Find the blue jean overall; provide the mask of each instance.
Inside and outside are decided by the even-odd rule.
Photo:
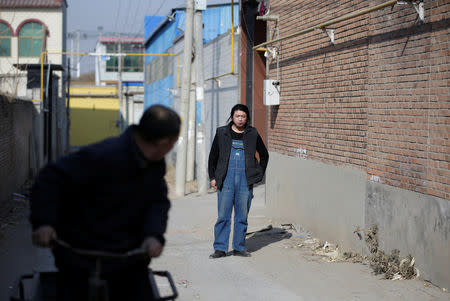
[[[232,244],[233,250],[241,251],[245,251],[245,238],[247,230],[247,219],[253,195],[253,188],[248,186],[246,177],[244,147],[242,140],[233,140],[229,160],[227,174],[224,181],[222,189],[218,191],[218,218],[214,228],[215,239],[214,242],[214,250],[218,250],[228,252],[232,209],[234,208],[234,220],[233,239]]]

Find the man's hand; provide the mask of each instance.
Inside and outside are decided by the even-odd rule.
[[[160,242],[160,241],[153,237],[147,237],[149,238],[145,239],[142,245],[142,248],[147,251],[149,257],[151,258],[160,256],[163,250],[163,246]]]
[[[216,180],[214,179],[210,181],[211,186],[216,190],[217,190],[217,187]]]
[[[50,247],[50,242],[55,239],[57,239],[57,235],[55,230],[52,226],[48,225],[43,225],[36,229],[32,234],[32,240],[33,244],[34,244],[41,247]]]

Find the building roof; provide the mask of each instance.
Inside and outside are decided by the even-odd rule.
[[[121,37],[120,40],[121,43],[143,43],[144,41],[144,37]],[[99,39],[98,39],[100,43],[118,43],[119,39],[118,37],[99,37]]]
[[[209,18],[205,18],[205,13],[203,13],[203,17],[202,21],[205,28],[210,28],[213,23],[213,28],[216,26],[221,27],[209,31],[206,35],[204,33],[204,43],[213,39],[223,32],[219,32],[225,28],[229,29],[230,26],[226,23],[231,20],[231,15],[228,21],[225,14],[218,12],[212,13],[210,9],[218,9],[222,8],[229,9],[228,7],[231,7],[231,2],[224,0],[208,0],[207,9],[203,12],[209,12]],[[148,18],[146,16],[145,31],[145,38],[144,45],[147,47],[152,38],[166,26],[174,20],[173,15],[178,11],[185,11],[186,7],[172,8],[172,15],[169,15],[162,19],[158,26],[151,22],[147,22]],[[174,19],[178,23],[179,22],[177,29],[175,32],[176,36],[184,31],[185,16],[183,16],[181,21],[176,18]],[[237,0],[232,4],[236,9],[239,5],[239,1]],[[235,19],[239,20],[238,13],[235,11]],[[170,44],[175,37],[171,37]],[[220,19],[224,17],[226,19]],[[239,24],[235,22],[236,25]]]
[[[0,0],[0,8],[58,8],[63,7],[64,4],[67,8],[67,4],[66,0]]]

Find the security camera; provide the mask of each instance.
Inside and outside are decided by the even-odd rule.
[[[280,81],[278,80],[275,81],[274,82],[273,80],[272,85],[277,86],[281,85],[280,84]]]

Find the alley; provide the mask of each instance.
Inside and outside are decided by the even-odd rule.
[[[450,0],[433,1],[413,0],[334,1],[204,0],[96,0],[0,0],[0,301],[9,299],[12,283],[21,275],[54,268],[51,252],[31,246],[28,200],[23,198],[42,168],[75,150],[95,144],[57,172],[47,186],[61,188],[52,199],[50,188],[41,189],[40,202],[46,209],[70,200],[69,210],[42,210],[36,224],[52,224],[68,241],[96,249],[127,250],[140,244],[143,234],[158,237],[162,231],[155,217],[144,228],[137,217],[166,215],[167,203],[146,203],[148,190],[152,201],[161,200],[163,166],[154,162],[166,157],[169,190],[181,197],[173,199],[165,252],[151,263],[153,268],[171,271],[183,300],[450,300],[450,101],[450,54],[449,23]],[[217,214],[217,195],[210,188],[229,178],[231,169],[241,178],[235,181],[248,193],[244,183],[257,185],[249,220],[247,243],[250,258],[228,256],[211,261],[213,229]],[[146,128],[159,118],[144,118],[152,107],[176,111],[170,123]],[[160,245],[147,249],[159,255]],[[123,135],[108,142],[96,142]],[[167,283],[160,283],[161,289],[167,289]]]
[[[318,256],[312,256],[306,248],[292,248],[292,241],[299,235],[292,229],[283,234],[280,225],[286,221],[274,221],[265,217],[264,194],[264,186],[255,187],[255,194],[249,219],[249,232],[261,229],[272,223],[273,230],[247,239],[247,245],[252,254],[251,258],[243,258],[230,256],[214,260],[209,259],[208,255],[212,252],[213,227],[216,216],[216,193],[211,193],[204,197],[197,197],[192,194],[184,198],[173,200],[167,237],[167,243],[163,256],[152,262],[152,268],[156,270],[170,270],[180,294],[179,300],[187,301],[202,300],[271,300],[291,301],[306,300],[310,301],[322,300],[450,300],[449,294],[418,279],[397,281],[383,280],[372,274],[369,265],[346,262],[326,262]],[[164,291],[164,285],[160,288]]]
[[[280,225],[286,221],[274,221],[265,217],[264,186],[257,186],[255,190],[255,194],[249,219],[249,232],[260,230],[270,224],[274,226],[271,231],[262,232],[247,239],[247,245],[252,254],[250,258],[228,256],[220,259],[212,260],[207,257],[212,251],[212,229],[216,216],[216,193],[211,193],[204,197],[191,194],[183,198],[173,200],[168,231],[166,237],[167,243],[163,256],[152,261],[151,267],[155,270],[169,270],[178,288],[180,301],[213,300],[291,301],[306,300],[407,300],[415,301],[450,300],[450,294],[420,279],[395,281],[383,280],[372,274],[370,267],[366,264],[343,262],[326,262],[319,256],[315,256],[305,248],[293,247],[299,234],[293,229],[285,231]],[[27,215],[26,207],[21,209],[15,219],[2,229],[0,267],[0,301],[7,301],[12,283],[20,274],[54,269],[49,250],[32,247],[30,240],[30,227],[26,219]],[[167,294],[168,286],[166,282],[159,281],[161,295]]]

